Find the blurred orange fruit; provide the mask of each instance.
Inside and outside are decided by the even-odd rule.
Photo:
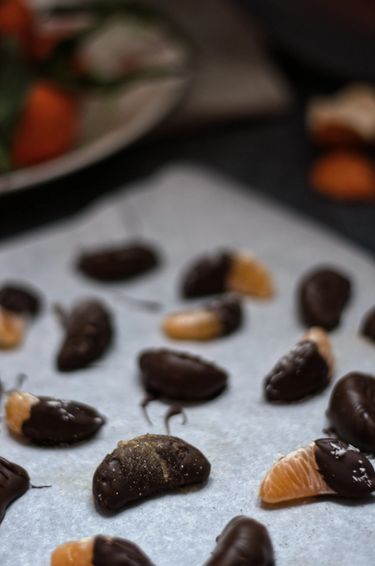
[[[38,82],[32,86],[26,97],[25,104],[15,131],[11,147],[11,161],[16,166],[29,166],[58,156],[71,148],[77,136],[79,123],[79,106],[77,97],[48,82]]]
[[[27,51],[29,47],[32,36],[33,26],[33,13],[30,7],[22,0],[2,0],[0,3],[0,35],[9,36],[17,39],[22,47]]]

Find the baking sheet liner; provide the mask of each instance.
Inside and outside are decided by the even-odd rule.
[[[0,529],[0,566],[48,566],[53,548],[64,541],[104,533],[136,541],[158,566],[201,566],[215,546],[215,538],[234,515],[245,514],[260,520],[269,528],[279,566],[369,565],[375,563],[374,526],[375,498],[359,503],[330,498],[273,510],[262,508],[256,495],[261,480],[277,456],[324,435],[325,413],[331,388],[307,401],[287,406],[271,406],[262,400],[262,380],[278,358],[291,348],[304,332],[295,314],[295,283],[304,271],[321,262],[336,265],[350,274],[354,283],[354,295],[339,329],[331,334],[337,361],[335,379],[352,370],[374,373],[375,348],[357,335],[361,317],[374,303],[375,265],[370,258],[347,242],[215,174],[195,167],[183,166],[167,169],[130,190],[102,201],[76,218],[7,243],[0,250],[1,279],[26,279],[43,291],[47,305],[40,317],[31,325],[24,345],[19,351],[1,352],[0,377],[10,386],[21,371],[29,376],[24,388],[36,394],[79,400],[94,405],[109,421],[94,440],[72,448],[46,449],[24,445],[11,438],[3,424],[0,431],[1,455],[27,468],[33,484],[52,484],[51,489],[31,490],[10,507]],[[187,408],[188,422],[184,427],[177,416],[171,423],[172,433],[199,447],[212,463],[212,473],[207,486],[199,490],[150,499],[111,518],[102,517],[94,509],[91,493],[92,474],[106,453],[111,452],[118,441],[148,432],[164,433],[163,418],[167,406],[157,401],[149,407],[154,426],[146,424],[138,405],[144,394],[137,379],[136,358],[141,348],[167,346],[193,351],[227,368],[231,375],[229,390],[212,402]],[[265,261],[274,274],[278,294],[272,302],[246,301],[246,325],[238,334],[206,344],[174,343],[164,338],[158,329],[162,314],[181,306],[176,287],[182,267],[197,254],[220,246],[249,249]],[[62,334],[51,307],[56,301],[68,307],[73,301],[90,295],[104,298],[115,313],[117,336],[112,352],[92,368],[70,374],[58,374],[53,365]],[[84,279],[71,266],[81,247],[140,235],[157,241],[164,254],[164,268],[127,284],[100,285]],[[162,301],[164,309],[161,313],[147,312],[129,303],[123,294]]]

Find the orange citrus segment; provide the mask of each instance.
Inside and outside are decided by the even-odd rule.
[[[238,253],[233,256],[229,272],[226,283],[229,290],[261,298],[270,298],[274,293],[272,279],[266,267],[255,258],[251,256],[242,253]]]
[[[93,557],[94,539],[88,539],[68,542],[57,547],[53,553],[51,559],[51,566],[92,566],[93,562]]]
[[[282,458],[275,463],[265,477],[261,485],[259,494],[262,500],[266,503],[278,503],[291,500],[333,493],[318,471],[315,456],[315,444],[311,443],[308,447],[299,449]]]
[[[193,310],[172,314],[166,317],[162,325],[162,329],[168,337],[178,340],[197,340],[202,341],[211,339],[220,335],[222,331],[220,319],[216,313],[208,310]]]
[[[311,341],[315,343],[321,356],[323,357],[328,365],[329,369],[329,377],[331,378],[333,374],[335,366],[335,361],[333,353],[332,348],[331,342],[325,330],[319,327],[312,327],[307,331],[303,337],[303,340]]]
[[[29,419],[32,406],[39,402],[38,398],[28,393],[18,391],[14,391],[8,398],[5,406],[6,422],[9,429],[14,433],[20,435],[22,434],[22,424]]]

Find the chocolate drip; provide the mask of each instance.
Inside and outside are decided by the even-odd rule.
[[[375,307],[373,307],[366,315],[362,323],[360,331],[361,334],[370,340],[375,343]]]
[[[184,409],[181,405],[180,405],[175,404],[170,406],[164,418],[165,427],[166,427],[167,434],[170,434],[170,427],[169,422],[170,420],[173,416],[182,415],[182,425],[186,424],[187,420],[187,418]]]
[[[337,327],[340,321],[343,310],[349,300],[351,292],[351,284],[348,278],[344,275],[332,269],[326,268],[317,270],[305,276],[300,285],[299,290],[299,309],[302,320],[306,326],[319,326],[327,330],[331,330]]]
[[[93,493],[95,502],[98,508],[103,511],[119,511],[130,503],[140,500],[150,496],[172,491],[188,485],[205,483],[210,473],[210,464],[202,453],[193,446],[176,437],[165,435],[144,435],[126,442],[120,442],[115,450],[106,456],[95,472],[93,480]]]
[[[266,377],[264,386],[266,399],[270,401],[291,402],[296,401],[321,390],[329,384],[329,368],[327,362],[320,353],[316,343],[312,341],[307,340],[300,342],[285,356],[281,359]]]
[[[29,287],[17,284],[6,284],[0,290],[0,306],[12,312],[23,315],[36,316],[40,310],[41,306],[41,301],[38,295],[38,293]]]
[[[143,384],[148,393],[179,401],[202,401],[210,399],[218,395],[225,389],[228,377],[225,371],[214,365],[198,357],[187,353],[164,349],[158,350],[145,350],[139,357],[139,363]]]
[[[250,518],[243,516],[238,516],[231,520],[217,539],[217,545],[211,557],[205,564],[205,566],[274,566],[275,563],[272,543],[267,530],[265,526],[258,522]]]
[[[130,541],[119,538],[106,537],[100,535],[95,537],[93,552],[93,558],[92,562],[93,566],[153,566],[152,562],[148,558],[139,547]]]
[[[224,292],[226,289],[226,281],[230,267],[231,259],[231,252],[224,251],[210,256],[205,256],[195,261],[188,269],[183,278],[181,292],[183,297],[188,298],[201,297]]]
[[[83,253],[78,259],[77,264],[77,268],[87,276],[96,280],[103,282],[112,282],[128,280],[148,272],[158,266],[160,262],[159,254],[151,245],[140,242],[129,242],[124,245],[100,249],[95,251]]]
[[[75,306],[66,320],[66,335],[57,357],[57,366],[60,371],[68,372],[85,367],[102,356],[109,346],[111,342],[113,334],[112,318],[105,305],[95,299],[82,302]]]
[[[65,401],[49,397],[39,397],[39,402],[31,406],[30,417],[23,423],[22,430],[23,434],[35,444],[52,446],[57,445],[78,443],[91,437],[103,426],[105,419],[93,408],[87,405],[73,401]]]
[[[361,449],[366,451],[375,452],[375,377],[357,372],[352,372],[340,379],[335,386],[332,392],[327,413],[331,426],[340,437]]]
[[[220,321],[223,336],[231,334],[242,325],[243,319],[242,301],[236,296],[232,295],[228,295],[214,300],[209,303],[206,308],[211,311],[215,312],[218,316]]]
[[[331,438],[319,439],[315,441],[315,457],[318,468],[328,486],[336,493],[344,497],[357,498],[364,497],[375,490],[375,471],[372,465],[365,455],[358,451],[351,449],[348,444],[339,440]]]
[[[29,489],[30,481],[28,474],[24,468],[9,461],[4,458],[0,457],[0,524],[5,515],[7,507],[15,500],[20,497]]]

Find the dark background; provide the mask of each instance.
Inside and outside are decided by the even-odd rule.
[[[294,89],[295,101],[287,114],[281,116],[243,120],[239,122],[208,126],[196,131],[162,138],[157,131],[130,148],[125,149],[103,161],[72,175],[33,189],[2,196],[0,208],[0,240],[4,240],[32,228],[50,223],[79,211],[96,198],[131,183],[170,162],[194,162],[212,167],[238,179],[247,185],[299,211],[347,237],[375,254],[375,205],[334,203],[315,194],[308,185],[308,170],[315,151],[306,138],[304,127],[304,109],[307,98],[313,94],[333,91],[342,85],[343,81],[301,64],[272,46],[274,57]]]

